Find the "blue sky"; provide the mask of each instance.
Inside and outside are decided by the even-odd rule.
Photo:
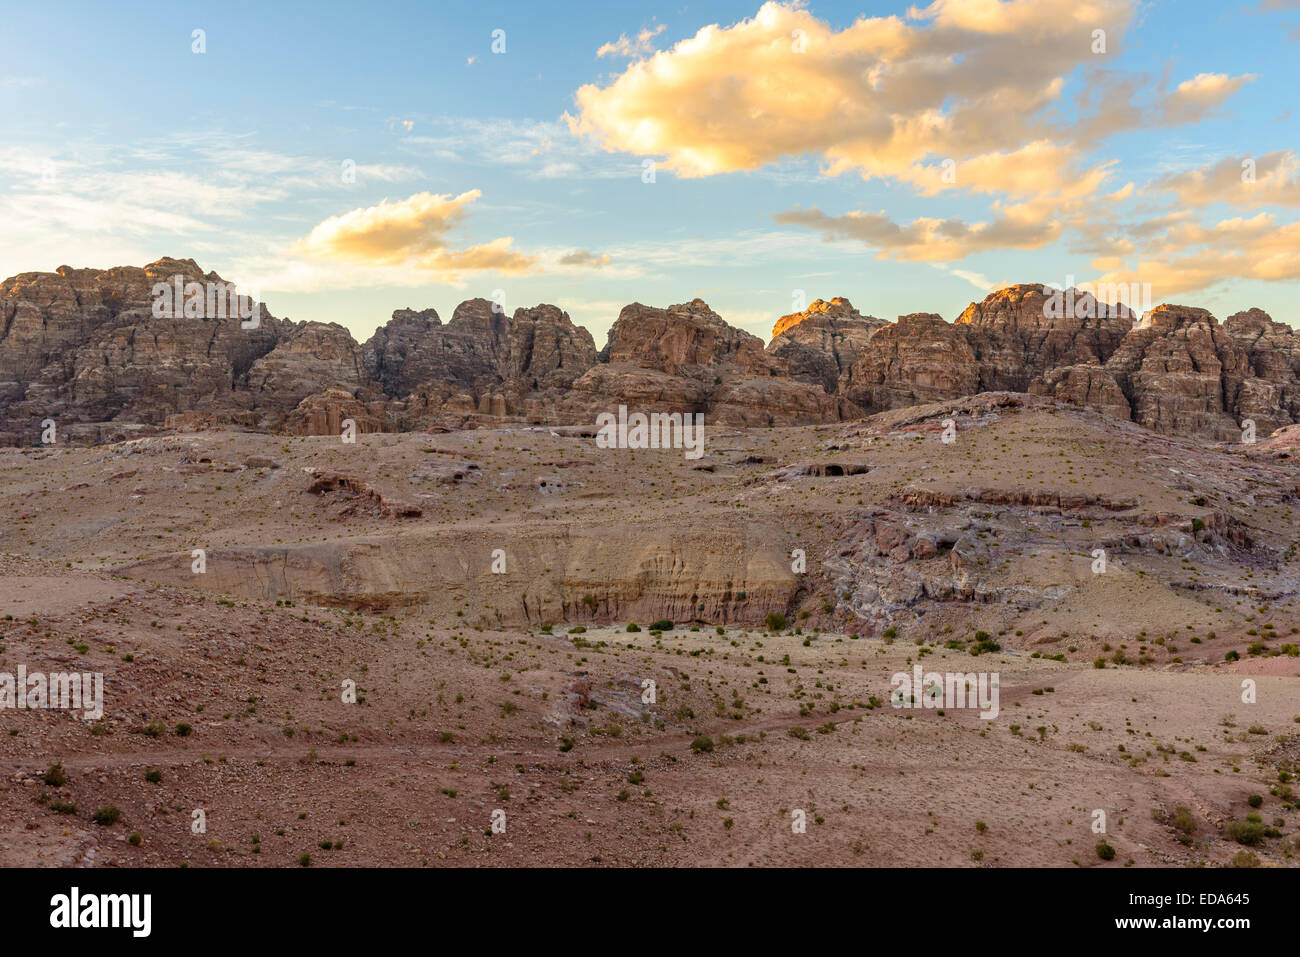
[[[398,307],[435,307],[446,320],[461,299],[502,294],[508,308],[552,301],[594,332],[599,346],[623,303],[665,305],[701,296],[727,320],[766,338],[776,317],[813,298],[846,295],[864,314],[939,313],[948,319],[1002,282],[1108,281],[1149,285],[1151,300],[1203,305],[1221,317],[1256,304],[1293,325],[1300,257],[1295,60],[1300,50],[1300,0],[1129,2],[1125,0],[941,0],[933,5],[812,3],[760,8],[761,4],[437,3],[5,4],[0,109],[6,135],[0,146],[0,275],[68,266],[139,265],[165,255],[187,258],[256,289],[275,315],[340,322],[363,340]],[[1238,189],[1242,158],[1258,163],[1255,182]],[[1089,50],[1094,25],[1106,30],[1106,51]],[[655,161],[654,183],[643,182],[643,160]],[[193,30],[204,30],[205,52],[194,53]],[[493,30],[504,30],[504,52],[493,53]],[[354,183],[341,175],[344,160],[357,164]],[[938,179],[950,159],[953,182]]]

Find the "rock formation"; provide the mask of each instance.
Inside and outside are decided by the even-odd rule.
[[[835,393],[840,376],[853,365],[876,330],[889,323],[871,316],[862,316],[847,299],[837,297],[828,301],[817,299],[804,311],[783,316],[775,324],[767,352],[786,361],[793,379],[822,385],[826,393]]]
[[[958,397],[979,391],[979,370],[974,353],[961,327],[952,326],[935,314],[914,314],[900,317],[898,321],[875,331],[868,348],[838,382],[839,392],[865,410],[873,412]]]
[[[1076,290],[1044,292],[1044,286],[1014,285],[996,291],[978,303],[971,303],[954,324],[964,330],[979,368],[979,391],[1027,391],[1032,380],[1059,366],[1103,363],[1112,355],[1136,319],[1125,304],[1110,306]]]
[[[246,328],[238,315],[217,315],[206,309],[198,317],[160,318],[154,315],[152,291],[156,283],[171,283],[177,275],[185,282],[205,284],[222,282],[215,273],[204,274],[192,260],[162,259],[143,268],[121,267],[103,271],[62,267],[55,273],[25,273],[0,283],[0,431],[8,441],[29,444],[39,435],[38,423],[48,417],[64,424],[118,421],[162,425],[167,416],[218,403],[244,380],[252,366],[286,337],[293,325],[271,317],[260,307],[256,328]]]
[[[889,323],[860,313],[845,299],[820,300],[775,322],[771,344],[730,325],[700,299],[659,309],[636,303],[623,307],[603,350],[557,306],[543,304],[506,314],[486,299],[463,301],[444,325],[435,310],[400,309],[362,346],[339,324],[278,320],[258,304],[255,315],[211,296],[211,289],[229,284],[190,261],[165,258],[146,266],[25,273],[0,283],[0,444],[39,445],[43,421],[53,419],[64,442],[100,442],[166,429],[242,428],[302,435],[335,434],[349,418],[360,432],[489,427],[505,422],[582,426],[622,404],[634,410],[704,414],[710,424],[749,426],[824,423],[985,392],[1025,392],[1091,408],[1158,432],[1240,442],[1247,419],[1260,439],[1300,420],[1300,342],[1292,329],[1254,308],[1219,322],[1203,308],[1159,305],[1137,323],[1126,305],[1107,306],[1076,290],[1058,291],[1035,285],[1008,286],[971,305],[951,325],[936,314],[916,313]],[[172,289],[210,291],[170,313],[155,307],[157,296]]]
[[[539,423],[554,419],[557,399],[598,360],[593,340],[588,330],[574,325],[567,314],[550,304],[518,309],[508,318],[489,300],[475,299],[460,304],[445,327],[434,310],[397,310],[389,323],[377,331],[363,348],[366,374],[391,398],[403,400],[398,416],[407,428],[435,423],[456,428],[472,423],[475,416],[518,417]]]
[[[609,333],[609,340],[600,357],[602,362],[576,381],[564,408],[573,416],[608,410],[620,404],[669,412],[704,413],[708,423],[759,426],[835,421],[858,414],[858,410],[810,383],[793,379],[786,360],[766,353],[760,338],[729,325],[699,298],[661,310],[636,303],[625,307]]]

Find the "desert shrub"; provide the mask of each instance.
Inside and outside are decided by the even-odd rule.
[[[1237,843],[1248,846],[1256,846],[1263,842],[1265,834],[1265,827],[1262,822],[1246,820],[1248,821],[1231,821],[1227,823],[1226,831],[1229,838]]]
[[[769,631],[779,631],[787,628],[788,622],[786,618],[783,614],[776,612],[770,612],[765,619],[765,628]]]
[[[1097,842],[1096,849],[1097,856],[1104,861],[1109,861],[1114,859],[1116,855],[1115,849],[1103,838]]]
[[[704,753],[711,753],[714,748],[714,743],[711,738],[704,736],[697,736],[691,743],[690,747],[693,752],[697,754]]]
[[[1188,806],[1180,805],[1175,807],[1173,814],[1170,819],[1171,825],[1183,834],[1190,836],[1197,830],[1197,824]]]
[[[119,809],[112,805],[104,805],[97,809],[93,814],[93,818],[96,823],[104,826],[108,826],[117,822],[120,818],[120,813]]]
[[[666,619],[662,619],[656,621],[649,626],[650,630],[655,631],[670,631],[673,627],[673,621]]]

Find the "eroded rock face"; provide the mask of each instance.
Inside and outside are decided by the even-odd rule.
[[[1088,407],[1160,432],[1239,442],[1247,418],[1261,437],[1300,420],[1300,342],[1292,329],[1255,308],[1231,316],[1221,325],[1204,309],[1162,304],[1135,325],[1127,307],[1105,307],[1074,289],[1063,295],[1036,285],[1010,286],[970,305],[951,326],[935,314],[913,314],[888,324],[860,313],[844,298],[821,301],[777,321],[771,345],[727,323],[700,299],[659,309],[634,302],[622,310],[599,354],[589,333],[556,306],[541,304],[506,315],[485,298],[462,302],[445,325],[434,310],[400,310],[361,347],[341,325],[276,319],[260,306],[255,326],[208,303],[177,318],[155,316],[153,297],[157,283],[222,283],[191,260],[162,259],[146,266],[20,274],[0,284],[0,443],[38,443],[43,420],[55,419],[64,438],[76,442],[166,428],[197,429],[230,426],[304,434],[334,434],[346,418],[365,431],[494,427],[506,421],[581,426],[622,404],[636,411],[702,413],[708,423],[751,426],[821,423],[985,392],[1024,391]]]
[[[356,434],[397,431],[388,414],[388,403],[381,399],[366,401],[345,388],[333,387],[304,398],[284,419],[280,431],[293,435],[342,435],[344,422],[351,420]]]
[[[869,413],[963,396],[979,391],[979,369],[973,352],[962,330],[949,324],[936,314],[911,314],[876,331],[871,338],[870,346],[840,379],[838,392]]]
[[[388,396],[406,396],[425,383],[447,377],[447,364],[443,356],[444,330],[436,310],[431,308],[423,310],[400,309],[393,312],[391,320],[376,331],[363,347],[363,362],[366,373]]]
[[[1224,405],[1223,376],[1225,367],[1240,370],[1247,368],[1245,357],[1232,338],[1223,332],[1212,315],[1204,309],[1163,304],[1153,309],[1130,331],[1105,367],[1131,401],[1133,422],[1156,431],[1175,434],[1202,435],[1227,441],[1239,437],[1241,430]]]
[[[1257,434],[1261,436],[1300,420],[1300,342],[1291,326],[1273,321],[1264,310],[1254,308],[1228,317],[1220,328],[1235,344],[1245,362],[1245,366],[1235,365],[1227,370],[1224,377],[1224,397],[1236,420],[1253,419],[1256,423]]]
[[[276,431],[305,398],[326,389],[335,388],[354,396],[366,389],[370,381],[363,369],[362,352],[346,329],[335,323],[306,322],[298,326],[268,354],[254,363],[247,376],[247,388],[261,427]]]
[[[1086,365],[1071,365],[1049,370],[1031,382],[1028,390],[1030,394],[1046,396],[1056,400],[1087,407],[1120,420],[1130,420],[1132,416],[1129,401],[1111,373],[1098,364]]]
[[[594,415],[625,403],[630,409],[704,413],[706,423],[762,426],[834,421],[859,414],[854,406],[826,393],[823,387],[792,378],[787,361],[767,353],[760,338],[729,325],[699,298],[661,310],[636,303],[624,308],[609,334],[609,342],[601,354],[602,361],[576,381],[562,408],[571,421],[591,421]]]
[[[101,270],[61,267],[56,273],[26,273],[0,283],[0,430],[11,442],[28,443],[38,433],[32,428],[47,417],[64,424],[117,421],[161,426],[168,416],[219,404],[240,385],[255,362],[271,351],[294,326],[271,316],[261,306],[257,328],[244,328],[237,311],[223,317],[205,305],[201,316],[159,318],[153,314],[153,287],[181,276],[182,282],[221,283],[216,273],[204,274],[192,260],[161,259],[146,266]]]
[[[505,391],[521,409],[532,395],[543,401],[554,402],[557,394],[567,390],[598,361],[593,338],[586,329],[574,325],[567,313],[552,305],[542,304],[534,307],[516,310],[510,327],[510,348],[506,370]]]
[[[593,340],[588,330],[574,325],[566,312],[547,304],[518,309],[509,319],[488,300],[474,299],[460,304],[444,327],[433,310],[397,310],[391,322],[377,331],[364,347],[365,369],[391,398],[405,400],[404,415],[412,421],[453,421],[464,415],[525,417],[544,422],[561,394],[598,360]]]
[[[1028,391],[1031,382],[1060,366],[1103,363],[1113,354],[1137,317],[1124,304],[1108,305],[1076,290],[1060,291],[1047,287],[1021,284],[1000,289],[979,302],[968,306],[954,324],[964,330],[979,367],[981,391]]]
[[[636,303],[624,307],[609,333],[609,341],[601,355],[602,361],[660,370],[671,375],[693,375],[708,367],[726,364],[745,374],[774,375],[784,368],[783,364],[766,356],[762,342],[758,337],[729,325],[702,300],[698,298],[687,303],[657,309]]]
[[[840,376],[849,369],[864,350],[873,333],[887,324],[884,320],[861,315],[847,299],[837,297],[828,301],[817,299],[805,311],[780,317],[773,329],[773,337],[766,352],[787,362],[791,377],[799,381],[820,384],[827,393],[836,393]]]

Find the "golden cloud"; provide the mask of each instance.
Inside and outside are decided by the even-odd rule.
[[[766,2],[753,18],[728,27],[707,26],[674,47],[632,64],[607,86],[585,85],[575,93],[579,116],[569,118],[571,130],[598,140],[606,149],[666,156],[668,166],[683,177],[757,168],[790,156],[819,155],[832,175],[848,170],[915,181],[927,174],[914,168],[929,158],[983,159],[964,184],[971,188],[997,188],[982,172],[1005,181],[1005,166],[996,159],[1011,143],[1014,149],[1052,137],[1052,132],[1033,117],[1060,97],[1067,73],[1096,59],[1091,49],[1093,29],[1107,29],[1112,44],[1121,37],[1133,14],[1131,0],[938,0],[906,17],[862,18],[839,32],[796,5]],[[1039,175],[1061,168],[1063,146],[1057,146],[1053,164],[1044,163]],[[1050,149],[1040,144],[1033,149],[1046,161]]]
[[[559,264],[564,265],[598,268],[610,263],[612,258],[607,254],[596,254],[584,249],[580,249],[564,255],[559,260]]]
[[[450,279],[462,272],[495,270],[505,273],[526,272],[535,265],[537,259],[512,250],[513,238],[504,237],[463,249],[451,248],[447,235],[464,220],[466,208],[481,196],[480,190],[470,190],[454,197],[423,192],[396,202],[385,200],[376,205],[328,218],[313,228],[308,236],[294,245],[294,251],[309,258],[358,265],[402,265]]]
[[[1221,201],[1239,207],[1257,207],[1267,205],[1300,206],[1300,160],[1292,150],[1280,150],[1265,154],[1257,159],[1250,157],[1229,157],[1215,163],[1182,173],[1165,176],[1149,184],[1153,188],[1174,192],[1182,206],[1202,206]]]
[[[661,24],[653,29],[646,28],[640,31],[634,38],[630,39],[625,34],[621,34],[617,41],[604,43],[597,51],[597,57],[615,56],[630,57],[647,54],[653,49],[653,39],[665,29],[665,25]]]
[[[805,226],[821,232],[826,240],[847,239],[860,241],[879,250],[877,258],[904,261],[955,261],[973,253],[1004,248],[1037,249],[1059,238],[1064,227],[1060,221],[1046,220],[1036,216],[1005,215],[986,223],[969,224],[957,219],[919,218],[906,225],[899,224],[884,214],[855,211],[831,217],[815,207],[807,210],[792,210],[777,214],[774,218],[781,224]]]
[[[1098,278],[1099,283],[1148,283],[1157,300],[1166,300],[1175,295],[1202,290],[1232,278],[1271,281],[1300,279],[1300,222],[1278,225],[1271,214],[1261,213],[1253,217],[1226,219],[1208,227],[1173,217],[1166,217],[1160,222],[1168,227],[1150,244],[1145,257],[1131,268],[1115,267]]]

